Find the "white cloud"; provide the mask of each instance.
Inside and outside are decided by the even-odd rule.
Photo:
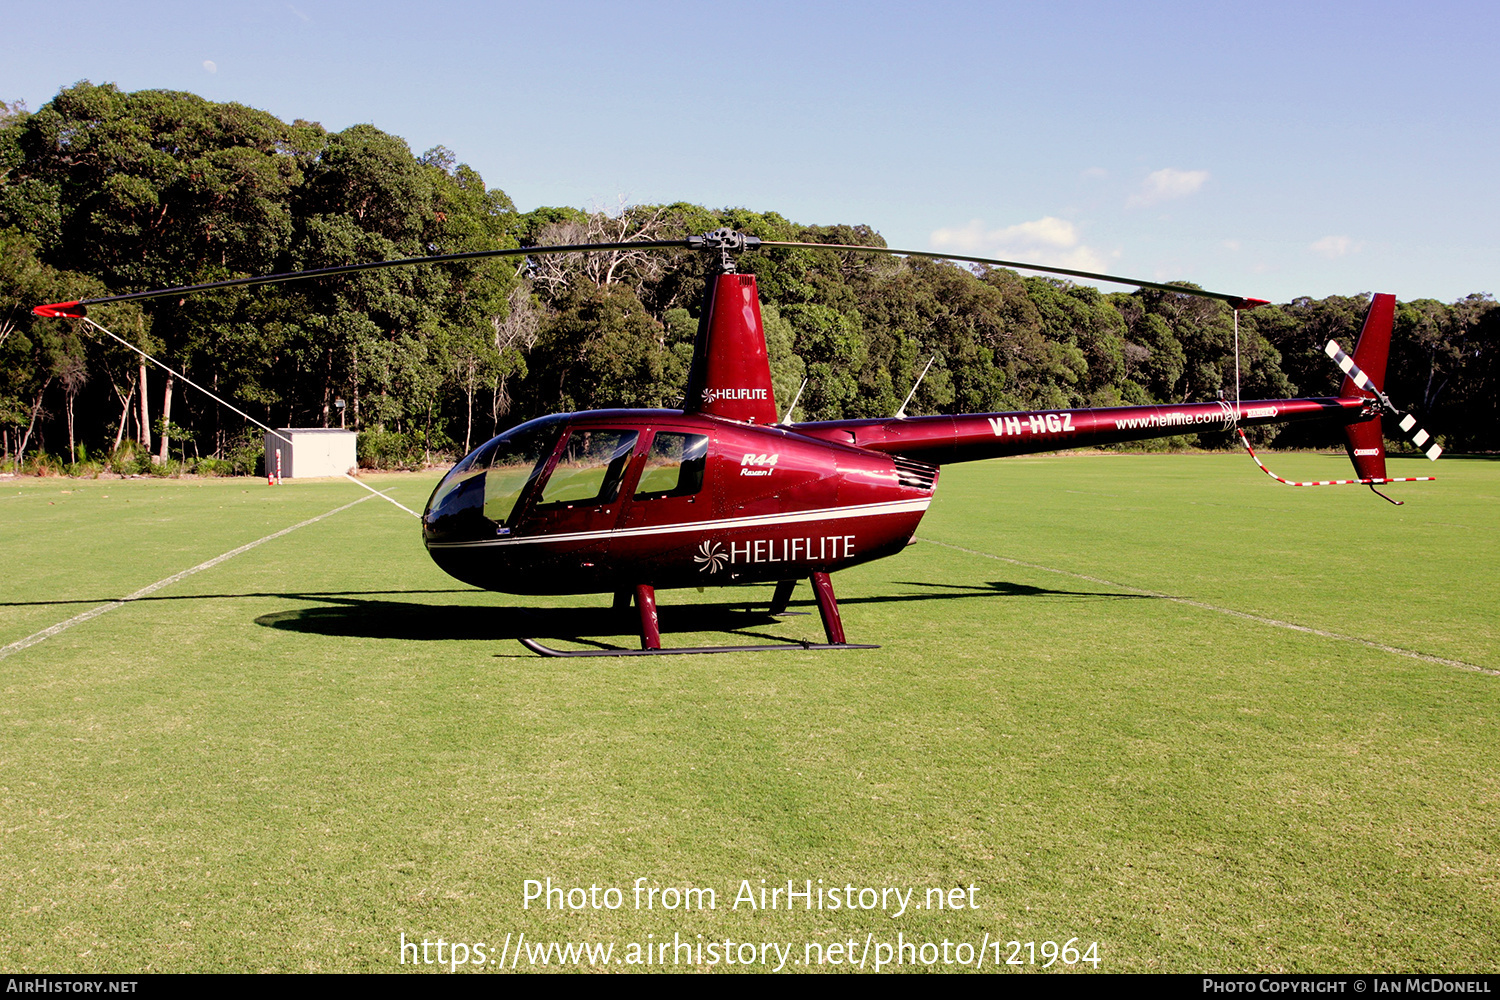
[[[215,62],[211,60],[205,60],[202,64],[203,68],[210,74],[216,73],[217,69],[217,66]]]
[[[1104,168],[1096,166],[1084,169],[1081,173],[1081,177],[1089,179],[1103,179],[1108,177],[1108,171]]]
[[[1166,168],[1148,174],[1139,191],[1128,199],[1127,207],[1142,207],[1189,196],[1198,192],[1209,178],[1208,171],[1185,171],[1172,168]]]
[[[1049,216],[999,229],[987,229],[981,220],[974,220],[964,227],[938,229],[931,234],[930,243],[937,250],[977,256],[993,256],[1090,271],[1104,270],[1107,262],[1105,255],[1081,243],[1076,227],[1070,221]]]
[[[1232,252],[1237,252],[1241,249],[1241,245],[1240,241],[1232,239],[1224,240],[1221,244],[1223,248]]]
[[[1358,251],[1362,248],[1362,244],[1354,241],[1347,236],[1339,235],[1329,235],[1311,244],[1309,249],[1313,252],[1330,259],[1335,259]]]

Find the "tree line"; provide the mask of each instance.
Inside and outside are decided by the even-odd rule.
[[[678,238],[726,225],[769,240],[885,245],[868,226],[801,226],[775,213],[692,205],[624,206],[610,212],[548,207],[525,213],[442,146],[416,157],[403,140],[364,123],[339,131],[181,92],[125,92],[84,82],[64,90],[38,111],[0,103],[0,442],[6,463],[32,470],[254,472],[260,436],[249,424],[80,323],[32,317],[35,304],[398,257],[572,242]],[[388,467],[459,454],[508,426],[545,413],[610,406],[680,406],[706,273],[699,254],[620,251],[429,265],[94,308],[97,322],[272,426],[346,426],[360,431],[361,463]],[[797,420],[892,415],[930,358],[932,366],[907,410],[910,414],[1101,406],[1210,399],[1234,389],[1234,316],[1225,304],[1162,291],[1114,292],[1013,271],[827,250],[797,249],[746,253],[740,267],[757,275],[777,398],[784,407],[806,379]],[[1496,366],[1500,313],[1492,296],[1477,293],[1454,303],[1420,300],[1399,304],[1387,391],[1417,412],[1450,450],[1492,451],[1500,437]],[[1351,345],[1369,297],[1355,294],[1267,306],[1239,315],[1240,386],[1244,398],[1336,394],[1341,375],[1321,352],[1329,337]],[[1326,428],[1260,429],[1262,443],[1301,446],[1329,443]],[[1197,443],[1221,447],[1224,435],[1202,434]]]

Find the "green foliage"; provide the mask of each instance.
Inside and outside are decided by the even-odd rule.
[[[71,414],[74,444],[104,455],[119,434],[139,433],[139,362],[129,351],[68,324],[32,317],[32,304],[275,271],[548,242],[671,239],[727,225],[772,240],[885,246],[869,226],[801,226],[775,213],[674,203],[604,212],[548,207],[518,215],[511,200],[441,145],[416,158],[403,140],[366,123],[337,132],[176,91],[126,92],[85,82],[62,91],[35,114],[7,105],[0,114],[0,421],[17,447],[68,454]],[[477,444],[507,424],[556,410],[680,404],[705,282],[699,254],[618,252],[534,258],[530,269],[512,259],[377,270],[334,279],[99,308],[97,319],[270,425],[337,426],[342,398],[344,425],[409,443],[371,450],[372,461],[398,467]],[[804,247],[746,254],[739,265],[758,279],[777,406],[783,413],[806,377],[799,418],[890,416],[931,360],[908,414],[1197,402],[1235,391],[1233,313],[1221,303],[1168,292],[1114,293],[1014,272]],[[1492,297],[1475,295],[1456,303],[1403,302],[1398,313],[1388,388],[1449,445],[1485,450],[1500,445],[1499,312]],[[1368,297],[1333,297],[1260,308],[1240,315],[1238,390],[1244,399],[1333,394],[1341,381],[1321,350],[1330,337],[1352,345]],[[169,434],[181,460],[206,457],[245,472],[253,457],[233,454],[244,422],[178,384]],[[1301,424],[1275,438],[1283,446],[1334,443],[1337,430]],[[145,387],[150,421],[163,412],[164,377],[153,369]]]
[[[358,434],[356,446],[358,466],[363,469],[382,470],[419,470],[430,464],[432,452],[421,432],[407,434],[381,431],[365,431]]]
[[[243,434],[227,449],[222,459],[205,459],[216,464],[211,467],[215,470],[207,474],[220,475],[249,476],[264,472],[264,438],[255,428]],[[223,467],[227,464],[227,472]]]
[[[772,378],[773,393],[780,406],[779,414],[784,417],[807,373],[807,363],[795,352],[796,331],[790,322],[783,318],[774,303],[764,303],[762,309],[762,321],[766,339],[768,360]],[[686,332],[687,338],[675,340],[674,352],[690,364],[692,349],[692,332],[684,328],[674,332],[677,337]],[[799,401],[799,411],[803,405]]]
[[[141,470],[145,473],[158,478],[174,478],[186,471],[186,464],[176,459],[170,458],[147,463]]]
[[[134,440],[123,440],[120,446],[110,451],[104,458],[104,464],[107,471],[122,476],[137,474],[142,471],[142,467],[150,464],[150,457]]]
[[[62,459],[42,451],[35,451],[25,455],[19,466],[19,472],[23,475],[43,477],[64,475],[66,471],[65,464]]]
[[[222,459],[206,458],[194,463],[193,470],[196,475],[208,477],[218,477],[239,475],[235,468],[234,463]]]
[[[1500,347],[1500,310],[1491,296],[1474,294],[1451,305],[1424,299],[1398,305],[1387,391],[1418,409],[1446,447],[1492,446],[1497,439],[1497,396],[1500,392],[1495,355]]]
[[[23,156],[0,198],[0,224],[19,225],[39,238],[50,261],[60,267],[99,275],[111,287],[157,287],[189,277],[206,281],[234,270],[266,271],[284,249],[293,227],[287,200],[322,133],[315,126],[286,126],[268,114],[234,104],[215,104],[190,94],[160,91],[123,94],[111,85],[95,87],[85,82],[65,90],[35,114],[11,126],[19,131],[14,141]]]
[[[687,374],[683,356],[667,347],[667,329],[649,316],[641,302],[630,289],[615,285],[600,289],[575,286],[555,303],[556,313],[546,321],[531,357],[531,374],[525,382],[533,400],[552,400],[559,409],[585,409],[604,401],[605,406],[657,407],[679,392]]]
[[[782,315],[794,332],[793,345],[795,354],[803,359],[810,383],[801,403],[810,419],[834,419],[844,414],[859,393],[858,375],[866,359],[867,345],[859,326],[858,316],[818,303],[790,303],[785,306]]]

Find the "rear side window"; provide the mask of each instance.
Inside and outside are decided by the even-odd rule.
[[[671,432],[657,432],[653,440],[634,497],[638,500],[694,495],[702,489],[708,442],[706,435]]]
[[[636,431],[574,428],[548,481],[544,484],[540,504],[545,505],[580,505],[612,503],[617,497],[621,480],[629,462],[639,435]]]

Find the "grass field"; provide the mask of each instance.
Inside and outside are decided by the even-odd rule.
[[[1497,971],[1500,949],[1500,461],[1443,460],[1437,483],[1399,487],[1400,509],[1359,488],[1291,489],[1268,481],[1242,456],[1039,457],[948,468],[915,544],[901,555],[835,576],[851,641],[883,643],[878,651],[555,661],[527,654],[514,635],[627,630],[603,596],[530,600],[474,591],[442,575],[425,555],[414,518],[377,499],[360,503],[27,646],[18,641],[272,533],[360,499],[348,482],[0,480],[0,929],[0,971],[434,971],[399,942],[443,939],[495,959],[508,937],[612,944],[618,970],[633,943],[781,942],[795,963],[838,942],[915,942],[985,951],[985,965],[1029,952],[988,941],[1096,943],[1099,971]],[[966,888],[960,909],[732,909],[740,883],[835,887]],[[820,637],[816,614],[777,622],[732,612],[770,589],[662,593],[670,646],[724,640],[686,629],[731,623],[746,636]],[[623,890],[620,909],[523,909],[525,879]],[[714,888],[715,910],[635,909],[632,888]],[[1294,454],[1270,462],[1289,479],[1346,475],[1343,458]],[[419,508],[435,475],[369,478]],[[1396,460],[1392,474],[1425,474],[1428,465]]]

